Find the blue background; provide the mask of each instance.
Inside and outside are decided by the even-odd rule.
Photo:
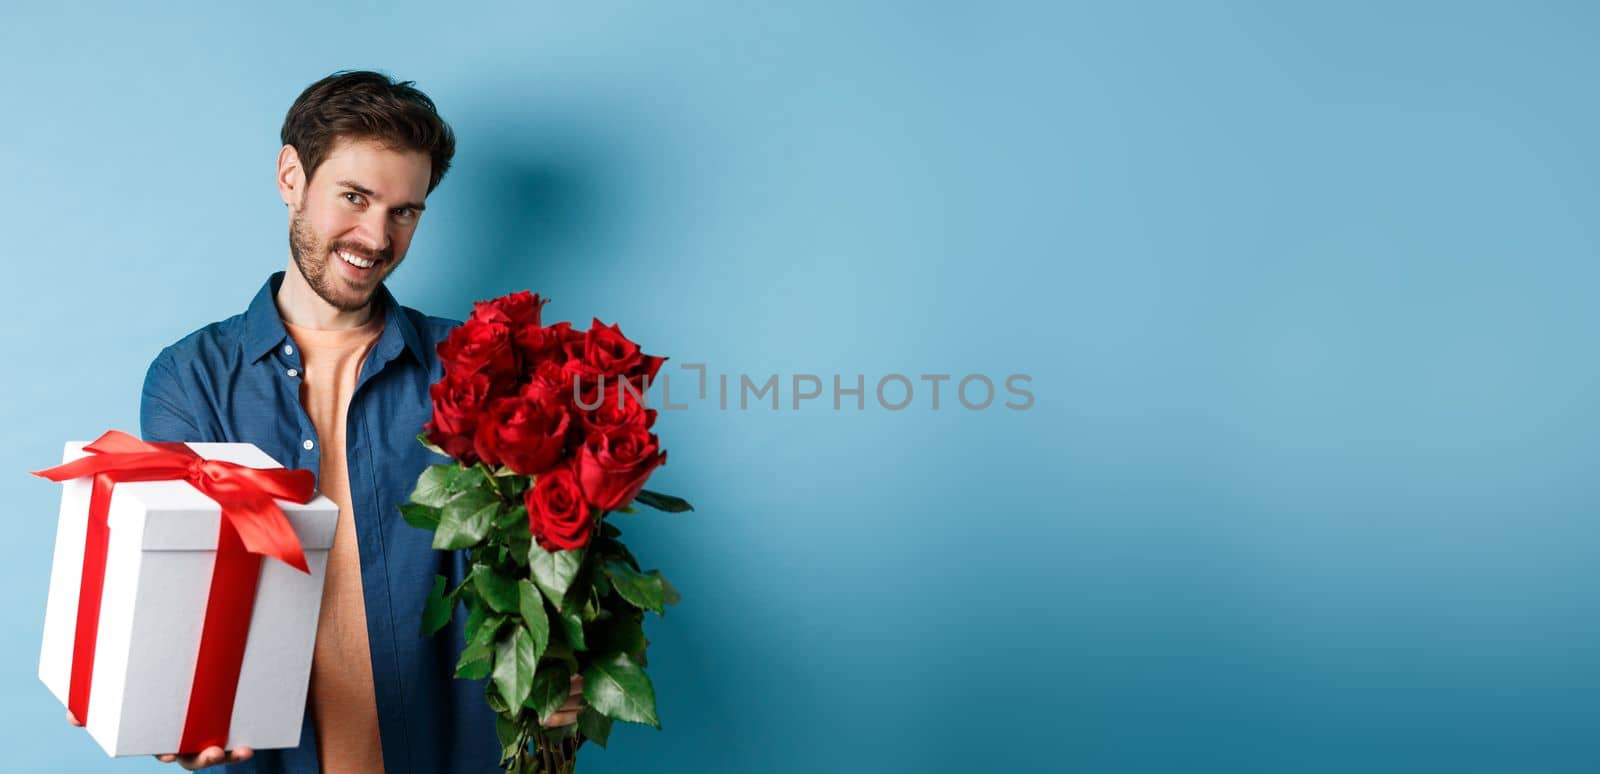
[[[472,300],[526,287],[550,296],[554,319],[615,319],[650,351],[731,375],[859,374],[1031,374],[1031,410],[930,408],[923,381],[910,409],[832,412],[830,394],[797,410],[718,410],[713,400],[665,414],[658,426],[671,457],[654,486],[693,499],[697,512],[624,524],[640,556],[675,581],[685,601],[648,630],[664,731],[619,725],[610,750],[585,750],[586,771],[1589,772],[1600,768],[1597,380],[1597,13],[1586,3],[1118,4],[741,3],[437,4],[391,2],[227,10],[13,6],[0,23],[0,214],[5,239],[3,468],[11,534],[0,548],[0,742],[7,771],[168,770],[147,759],[108,763],[86,734],[68,727],[35,672],[58,489],[24,473],[56,461],[63,441],[136,426],[139,384],[154,353],[193,328],[241,311],[268,273],[287,265],[285,216],[272,181],[282,115],[302,87],[338,68],[379,68],[419,83],[458,131],[460,151],[391,287],[405,304],[459,318]]]

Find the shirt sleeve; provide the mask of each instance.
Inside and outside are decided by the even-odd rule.
[[[170,350],[164,350],[153,361],[147,372],[142,391],[140,415],[141,437],[147,441],[174,441],[183,442],[200,440],[194,421],[187,408],[187,402],[172,365]]]

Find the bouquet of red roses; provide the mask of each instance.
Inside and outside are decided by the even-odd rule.
[[[455,460],[425,469],[402,513],[411,525],[433,531],[434,549],[467,551],[471,570],[454,589],[439,575],[424,611],[423,634],[432,635],[447,624],[458,604],[467,606],[466,643],[454,672],[462,679],[486,679],[485,700],[497,714],[502,766],[516,772],[572,772],[578,748],[589,739],[604,747],[613,719],[659,726],[652,684],[645,672],[644,614],[678,602],[678,594],[657,570],[644,571],[607,515],[632,512],[635,503],[671,513],[692,510],[687,501],[643,489],[650,473],[667,459],[651,429],[658,412],[645,406],[644,395],[665,358],[646,355],[615,326],[603,326],[597,318],[586,332],[565,323],[541,324],[541,308],[547,301],[525,291],[475,304],[472,316],[437,346],[445,373],[431,388],[434,415],[417,439],[430,448]],[[546,729],[538,722],[563,706],[572,675],[581,674],[586,704],[575,725]]]

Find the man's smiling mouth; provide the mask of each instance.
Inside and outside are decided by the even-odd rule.
[[[369,269],[378,264],[376,260],[365,259],[342,250],[336,250],[337,253],[342,260],[358,268],[365,269]]]

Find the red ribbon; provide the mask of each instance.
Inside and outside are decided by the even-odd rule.
[[[109,537],[108,510],[116,482],[184,480],[222,506],[216,557],[188,709],[178,753],[195,753],[211,746],[225,747],[254,600],[262,555],[275,558],[309,575],[302,547],[275,498],[306,504],[315,494],[315,476],[310,470],[258,469],[224,461],[204,459],[183,443],[150,443],[112,429],[84,448],[93,454],[34,474],[58,482],[93,475],[70,683],[68,709],[86,725]]]

